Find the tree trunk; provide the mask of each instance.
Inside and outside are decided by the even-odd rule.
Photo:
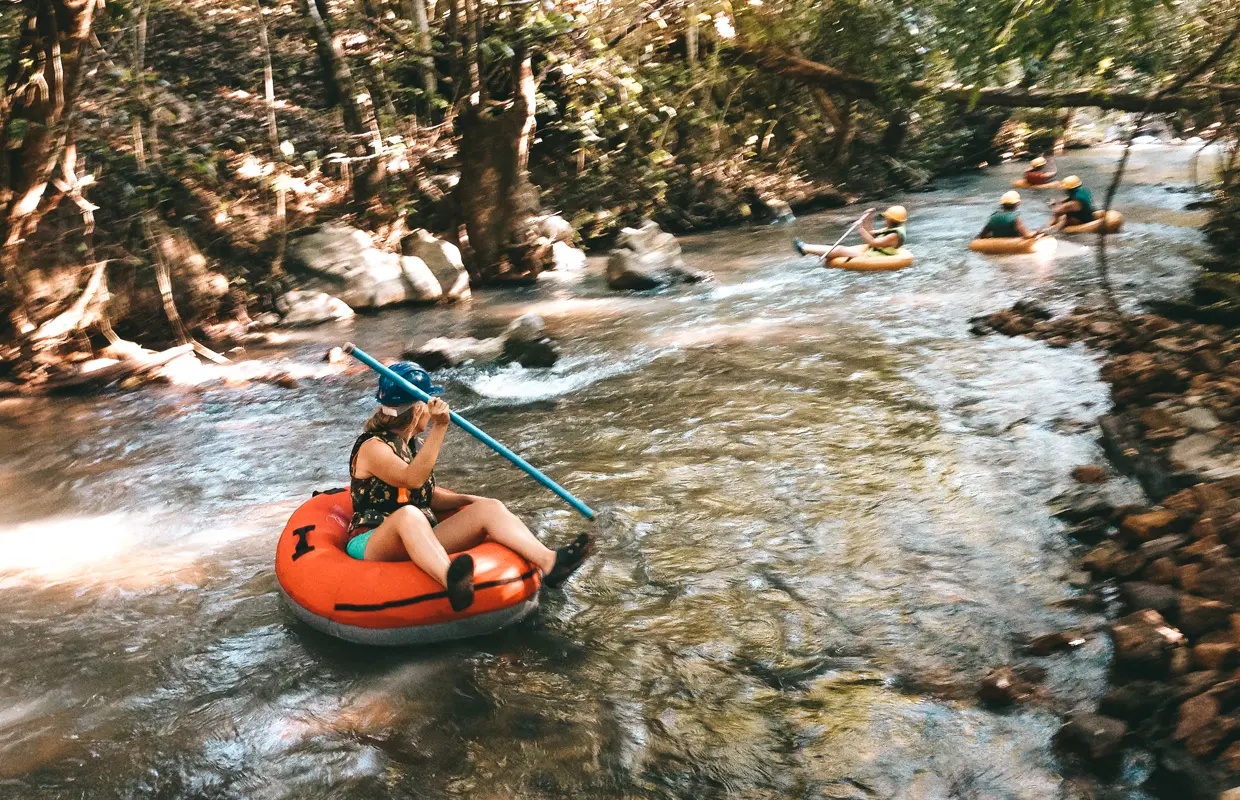
[[[1018,88],[945,85],[919,81],[906,86],[911,100],[923,97],[975,107],[1049,107],[1053,108],[1086,107],[1135,112],[1168,113],[1186,109],[1211,109],[1222,103],[1240,102],[1240,85],[1205,85],[1190,88],[1184,87],[1165,94],[1146,94],[1089,89],[1055,91]],[[878,81],[844,72],[832,67],[772,48],[745,44],[734,44],[732,48],[739,60],[790,79],[864,100],[880,101],[882,87]]]
[[[23,343],[33,327],[28,316],[22,246],[51,206],[40,203],[52,174],[65,149],[82,72],[83,47],[90,37],[97,0],[27,0],[22,31],[0,103],[0,173],[0,262],[3,268],[4,290],[10,334]]]
[[[535,277],[542,268],[532,248],[531,223],[541,208],[538,192],[529,181],[527,172],[529,147],[534,129],[535,86],[529,54],[519,50],[513,59],[515,87],[514,96],[508,107],[497,113],[481,103],[470,103],[459,120],[461,177],[456,190],[458,204],[469,238],[471,275],[480,282]]]
[[[329,94],[339,98],[345,130],[349,137],[348,152],[353,183],[354,200],[362,204],[374,196],[381,174],[378,168],[380,161],[378,153],[371,154],[366,142],[367,136],[373,136],[373,130],[369,130],[358,100],[357,88],[342,47],[332,33],[328,20],[323,14],[318,0],[301,0],[306,17],[308,30],[315,44],[323,70],[323,77]]]
[[[842,169],[847,167],[850,156],[851,144],[855,134],[855,128],[853,124],[853,110],[851,101],[844,104],[843,109],[836,105],[824,89],[817,87],[811,87],[811,95],[833,128],[832,162],[836,167]]]
[[[406,17],[414,23],[416,34],[416,40],[420,49],[431,52],[432,44],[426,4],[426,0],[405,0],[405,9]],[[437,91],[437,78],[433,59],[428,56],[421,59],[421,76],[426,105],[428,112],[431,108],[431,103]]]

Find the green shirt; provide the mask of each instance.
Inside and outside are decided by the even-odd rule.
[[[1095,211],[1092,200],[1092,195],[1089,190],[1082,186],[1067,190],[1067,196],[1070,201],[1075,200],[1080,204],[1081,210],[1077,212],[1068,212],[1068,219],[1074,224],[1086,224],[1093,221]]]
[[[1013,238],[1021,236],[1016,226],[1019,219],[1019,211],[1000,211],[992,214],[986,225],[986,230],[992,238]]]

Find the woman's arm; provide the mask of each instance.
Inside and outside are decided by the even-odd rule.
[[[1017,218],[1015,221],[1015,228],[1019,236],[1026,239],[1035,237],[1036,233],[1028,231],[1024,225],[1021,219]]]
[[[435,511],[443,511],[456,510],[470,504],[475,500],[475,496],[458,493],[436,486],[431,501],[431,508]]]
[[[869,231],[863,229],[860,231],[862,239],[871,247],[876,248],[895,248],[899,247],[899,236],[893,232],[880,237],[876,237]]]
[[[393,486],[417,489],[424,485],[431,475],[446,432],[446,425],[434,424],[414,459],[406,464],[390,447],[380,440],[372,439],[364,443],[358,453],[355,469],[359,477],[374,476]]]

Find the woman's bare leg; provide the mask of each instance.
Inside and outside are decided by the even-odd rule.
[[[490,498],[479,498],[434,527],[434,532],[443,548],[447,553],[458,552],[477,545],[485,537],[507,547],[528,560],[546,574],[555,566],[556,553],[540,542],[517,516],[511,513],[500,501]]]
[[[411,560],[441,585],[448,586],[447,574],[451,561],[444,546],[437,537],[424,514],[415,507],[405,506],[390,514],[372,533],[364,551],[363,560],[378,561],[396,561]]]
[[[829,251],[831,254],[831,258],[853,258],[861,256],[866,248],[862,247],[848,246],[838,246],[834,248],[828,245],[823,245],[803,244],[802,249],[806,254],[815,255],[820,257],[825,256]]]

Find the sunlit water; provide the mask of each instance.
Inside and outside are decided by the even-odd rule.
[[[1012,637],[1098,622],[1070,608],[1070,553],[1045,507],[1073,465],[1100,460],[1091,423],[1108,399],[1091,355],[1022,339],[970,337],[967,319],[1028,295],[1065,308],[1095,289],[1094,238],[1062,243],[1053,259],[980,257],[964,248],[1018,168],[1010,166],[906,197],[916,268],[896,275],[825,272],[790,254],[788,227],[724,232],[684,240],[689,262],[717,273],[718,283],[649,296],[611,293],[597,276],[478,296],[471,308],[392,312],[298,335],[297,345],[261,357],[322,375],[291,391],[267,385],[193,392],[169,388],[99,398],[0,405],[0,796],[18,798],[439,798],[652,797],[833,798],[1059,797],[1064,784],[1049,743],[1059,713],[1092,703],[1103,690],[1106,642],[1097,638],[1076,654],[1047,659],[1049,702],[1000,714],[971,699],[984,669],[1019,658]],[[351,339],[384,358],[419,336],[492,331],[526,309],[543,314],[566,354],[552,371],[465,368],[445,373],[451,403],[606,514],[599,553],[564,592],[549,593],[536,617],[500,635],[426,650],[381,651],[341,645],[296,624],[279,604],[272,564],[275,541],[289,513],[314,490],[344,484],[351,441],[372,405],[373,377],[320,364],[326,345]],[[1184,188],[1190,147],[1138,148],[1120,203],[1130,224],[1108,247],[1116,283],[1125,297],[1182,293],[1203,243]],[[439,464],[440,483],[505,499],[554,544],[588,524],[457,430]],[[799,219],[794,229],[809,241],[831,240],[858,212],[851,209]],[[1116,153],[1096,151],[1060,160],[1098,186]],[[1026,191],[1026,219],[1040,223],[1040,194]]]

